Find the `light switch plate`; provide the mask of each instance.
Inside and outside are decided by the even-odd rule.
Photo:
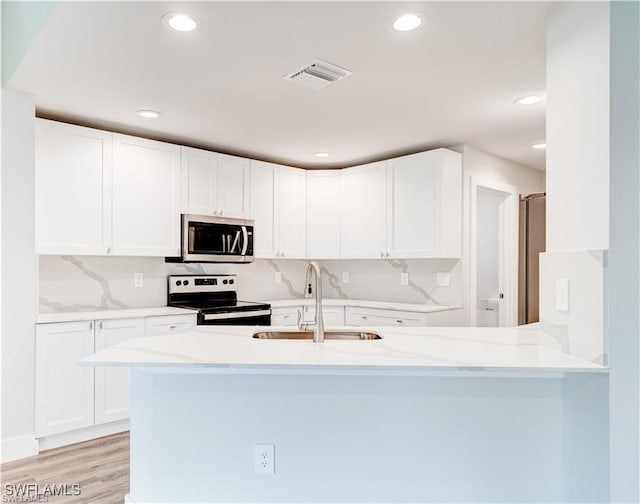
[[[342,272],[342,283],[346,284],[349,283],[349,272]]]
[[[144,285],[144,277],[143,273],[135,273],[133,274],[134,278],[134,287],[138,288],[142,288]]]
[[[437,272],[436,277],[436,286],[443,287],[449,287],[450,285],[450,274],[446,272]]]
[[[403,286],[407,286],[409,283],[409,273],[407,272],[403,272],[401,273],[401,277],[400,284]]]
[[[281,284],[282,282],[282,273],[278,271],[276,272],[275,273],[275,284]]]
[[[569,283],[568,279],[564,278],[557,278],[556,281],[556,310],[563,312],[569,312]]]

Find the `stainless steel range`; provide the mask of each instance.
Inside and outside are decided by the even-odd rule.
[[[271,325],[271,304],[237,300],[237,280],[236,275],[173,275],[168,277],[168,305],[178,307],[198,310],[197,324],[202,325]]]

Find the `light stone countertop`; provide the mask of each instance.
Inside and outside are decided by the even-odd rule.
[[[540,344],[541,331],[529,328],[479,328],[423,327],[401,328],[390,327],[374,328],[384,339],[373,341],[344,341],[330,340],[318,345],[308,340],[259,340],[251,337],[258,327],[198,326],[183,333],[170,335],[131,339],[101,351],[81,361],[82,365],[143,367],[179,372],[211,372],[235,374],[372,374],[429,375],[436,371],[471,372],[527,372],[532,373],[607,372],[607,368],[576,358]],[[291,330],[287,328],[269,327],[262,330]]]
[[[343,306],[394,310],[425,313],[429,313],[453,310],[463,308],[458,306],[434,305],[411,303],[401,303],[385,301],[378,301],[351,299],[332,298],[325,298],[323,301],[323,306]],[[299,298],[297,299],[284,299],[267,301],[274,308],[282,308],[302,306],[315,306],[315,299],[311,298]]]
[[[197,314],[197,311],[186,309],[166,306],[164,307],[158,307],[140,308],[87,311],[62,312],[39,314],[36,319],[36,323],[56,323],[80,321],[102,320],[124,318],[132,318],[152,316],[186,315],[193,314]]]

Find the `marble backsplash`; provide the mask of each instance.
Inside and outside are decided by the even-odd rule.
[[[249,264],[166,264],[163,258],[78,256],[39,256],[39,313],[162,306],[166,305],[167,289],[167,274],[238,274],[238,296],[243,299],[256,300],[288,299],[302,297],[307,260],[277,260],[261,259]],[[387,259],[383,260],[341,260],[321,261],[323,273],[323,295],[328,298],[346,298],[415,303],[453,305],[461,306],[463,297],[461,261],[444,259],[404,260]],[[450,274],[450,286],[436,287],[436,276],[438,272]],[[134,287],[133,273],[143,273],[143,287]],[[409,273],[409,285],[401,285],[400,277],[403,272]],[[342,283],[343,272],[349,273],[349,283]],[[281,272],[281,283],[275,283],[276,272]]]

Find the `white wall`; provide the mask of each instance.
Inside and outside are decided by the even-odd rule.
[[[469,146],[464,145],[462,149],[463,155],[463,255],[462,262],[463,286],[470,286],[470,230],[471,222],[470,193],[471,177],[491,182],[515,186],[520,194],[524,195],[537,192],[543,192],[545,188],[545,176],[543,172],[501,159]],[[465,319],[469,325],[471,317],[470,296],[469,288],[465,287],[463,295]],[[516,223],[519,217],[515,215]]]
[[[610,181],[610,246],[607,272],[609,361],[610,371],[610,490],[611,502],[640,502],[640,240],[640,69],[640,5],[636,2],[611,2],[611,128]]]
[[[34,156],[35,109],[33,96],[2,89],[1,99],[2,181],[2,208],[1,217],[3,250],[1,263],[2,275],[2,317],[1,334],[2,356],[2,462],[37,454],[37,444],[34,437],[34,370],[35,359],[34,326],[36,311],[36,258],[34,252]]]
[[[547,101],[546,133],[547,141],[547,251],[607,249],[609,241],[609,196],[608,192],[609,174],[609,2],[564,2],[557,5],[549,16],[547,28]]]

